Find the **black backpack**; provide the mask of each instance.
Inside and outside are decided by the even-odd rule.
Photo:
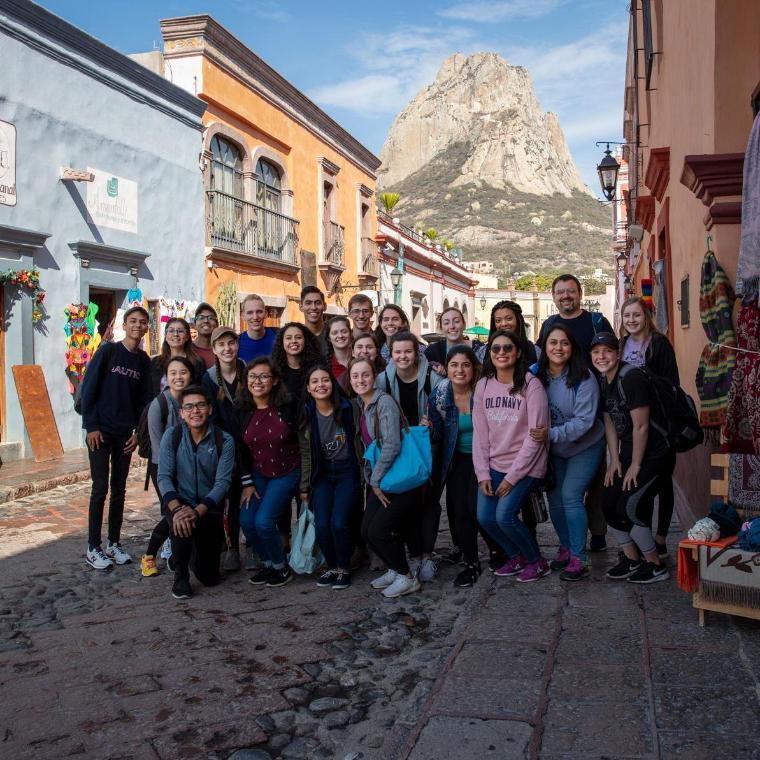
[[[653,391],[656,406],[650,413],[650,425],[666,439],[671,448],[680,454],[690,450],[704,442],[704,433],[700,425],[696,406],[692,398],[679,386],[674,384],[666,378],[657,375],[642,366],[639,370],[644,373]],[[618,391],[623,403],[627,405],[622,379],[635,366],[627,364],[620,371],[617,379]]]
[[[137,455],[143,458],[150,459],[152,451],[151,441],[148,429],[148,415],[151,404],[148,404],[143,410],[141,414],[136,428],[137,444]],[[157,396],[160,409],[162,426],[165,428],[169,412],[168,401],[163,391]]]

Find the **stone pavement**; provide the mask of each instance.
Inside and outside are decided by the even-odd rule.
[[[0,758],[55,758],[97,755],[104,758],[304,758],[445,760],[449,758],[760,758],[760,624],[712,614],[702,630],[687,595],[677,591],[674,580],[641,589],[602,578],[616,553],[594,557],[592,578],[578,584],[561,584],[556,576],[528,585],[484,575],[473,590],[456,590],[450,584],[456,569],[443,567],[440,579],[415,596],[388,602],[367,587],[373,573],[364,569],[346,593],[316,588],[313,579],[300,578],[282,590],[253,588],[244,573],[233,574],[217,589],[201,590],[187,603],[171,599],[169,574],[143,580],[136,563],[101,575],[83,564],[88,485],[79,483],[3,504],[0,516]],[[125,524],[125,546],[138,557],[157,513],[152,495],[142,492],[140,471],[131,478]],[[542,525],[542,540],[550,546],[554,534]]]

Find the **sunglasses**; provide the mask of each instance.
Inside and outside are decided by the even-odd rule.
[[[493,344],[490,349],[491,353],[497,354],[502,353],[508,354],[512,352],[516,347],[512,344]]]

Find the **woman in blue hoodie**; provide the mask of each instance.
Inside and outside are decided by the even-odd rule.
[[[414,334],[408,331],[394,333],[390,338],[390,364],[377,376],[377,388],[391,395],[398,403],[409,425],[416,426],[426,422],[428,399],[432,390],[442,381],[442,377],[432,370],[425,355],[420,353],[420,343]],[[437,477],[437,464],[434,459],[434,477],[424,490],[423,502],[410,518],[405,537],[410,556],[410,567],[423,583],[433,581],[437,573],[437,567],[431,558],[438,532],[441,511],[440,498],[442,486]]]
[[[307,370],[305,377],[306,401],[299,424],[299,441],[301,457],[300,497],[303,502],[310,501],[314,516],[318,543],[325,556],[327,569],[317,581],[317,586],[343,590],[350,586],[351,526],[361,501],[360,470],[355,448],[355,436],[354,407],[344,396],[338,383],[326,365],[321,362]]]
[[[571,332],[564,325],[556,324],[547,335],[538,366],[538,376],[546,387],[551,417],[551,429],[539,428],[530,432],[534,440],[548,441],[550,445],[550,461],[555,483],[549,494],[551,518],[561,544],[557,557],[551,564],[552,570],[562,570],[560,579],[571,581],[579,580],[589,575],[585,546],[587,527],[587,516],[584,504],[584,495],[601,463],[605,450],[604,427],[597,414],[600,392],[597,380],[586,367],[583,355]]]

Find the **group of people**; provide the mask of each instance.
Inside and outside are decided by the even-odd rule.
[[[666,337],[657,331],[643,299],[630,297],[623,305],[619,338],[603,315],[581,309],[582,285],[573,274],[557,276],[551,289],[558,312],[545,321],[535,344],[529,340],[520,305],[507,299],[493,306],[487,342],[469,341],[462,312],[449,307],[438,317],[441,339],[426,346],[411,331],[407,314],[397,305],[385,304],[375,318],[372,300],[362,293],[350,298],[347,314],[325,319],[326,299],[317,286],[304,287],[299,303],[305,321],[269,328],[263,298],[249,294],[242,303],[243,333],[219,324],[214,307],[202,302],[194,315],[195,340],[185,319],[168,321],[161,352],[151,360],[140,347],[148,328],[148,313],[139,306],[126,310],[123,341],[104,344],[94,355],[81,386],[81,406],[92,474],[87,563],[101,571],[132,561],[119,542],[127,477],[134,449],[149,458],[149,472],[162,509],[140,564],[144,577],[159,574],[156,559],[161,548],[175,574],[172,592],[177,599],[191,596],[190,570],[203,585],[215,585],[223,572],[252,569],[251,584],[279,588],[292,580],[287,548],[295,503],[311,509],[325,565],[316,585],[337,590],[351,586],[351,572],[373,551],[386,570],[370,584],[389,599],[415,592],[436,579],[439,560],[462,565],[453,584],[470,588],[483,572],[478,544],[481,535],[489,551],[488,567],[496,576],[515,576],[518,582],[536,581],[556,570],[563,581],[579,581],[588,575],[587,551],[605,551],[608,528],[620,546],[619,562],[607,571],[608,578],[646,584],[668,578],[665,540],[672,515],[675,454],[656,419],[662,414],[651,384],[652,373],[679,383],[674,353]],[[432,472],[427,482],[404,492],[389,493],[381,484],[401,452],[402,437],[414,426],[426,427],[432,451]],[[524,506],[545,491],[560,550],[550,561],[537,543],[535,515]],[[453,549],[443,557],[435,554],[444,491]],[[105,500],[110,486],[107,541],[104,549],[101,538]],[[653,532],[655,496],[657,500],[657,530]],[[363,456],[374,443],[377,457]],[[241,556],[240,533],[248,550]]]

